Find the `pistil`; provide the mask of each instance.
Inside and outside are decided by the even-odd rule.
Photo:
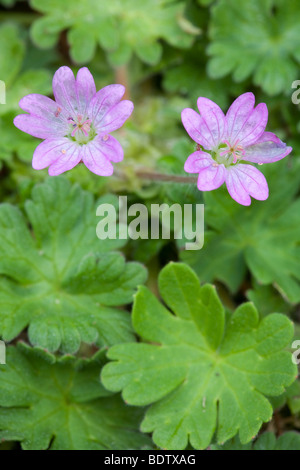
[[[70,118],[68,119],[69,123],[73,126],[73,130],[71,134],[72,137],[76,136],[75,135],[78,131],[82,131],[86,137],[88,137],[90,130],[92,122],[90,119],[85,119],[87,120],[83,121],[83,118],[80,114],[77,118],[77,123],[74,119]]]
[[[237,161],[239,159],[245,155],[245,152],[242,146],[240,145],[238,145],[238,141],[236,141],[233,145],[227,140],[226,139],[223,143],[227,145],[227,149],[223,150],[219,155],[222,156],[232,156],[233,158],[233,163],[235,164]]]

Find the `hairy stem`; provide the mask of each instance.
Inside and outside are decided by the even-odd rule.
[[[193,184],[197,183],[197,177],[192,177],[169,174],[160,173],[147,170],[138,170],[134,173],[137,177],[143,180],[153,181],[170,182],[184,184]],[[129,177],[124,173],[119,171],[115,171],[114,174],[119,178],[123,179],[127,179]]]
[[[173,182],[187,184],[193,183],[197,183],[197,177],[193,177],[183,176],[171,174],[166,174],[155,172],[140,170],[139,169],[136,173],[137,176],[142,179],[148,179],[146,180],[156,181]]]

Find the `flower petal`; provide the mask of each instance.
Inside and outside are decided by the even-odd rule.
[[[47,138],[52,136],[55,138],[60,135],[62,136],[66,135],[68,128],[66,111],[62,108],[53,100],[45,96],[37,94],[30,94],[20,100],[19,105],[22,109],[30,114],[30,116],[26,114],[20,115],[15,118],[14,123],[19,129],[35,137],[42,138]]]
[[[69,153],[74,146],[73,142],[66,138],[55,138],[53,139],[47,139],[38,145],[33,155],[32,165],[35,170],[39,170],[44,169],[55,162],[60,159],[65,155]]]
[[[273,142],[279,145],[284,144],[282,145],[286,145],[273,133],[271,132],[264,132],[261,136],[256,142],[258,145],[258,143],[267,142]]]
[[[80,154],[80,147],[75,143],[71,142],[66,139],[48,139],[41,143],[35,150],[33,157],[32,165],[34,169],[39,170],[43,169],[49,166],[49,176],[58,175],[71,169],[79,163],[81,159]]]
[[[28,114],[23,114],[15,117],[14,122],[13,120],[15,126],[22,131],[27,133],[35,137],[43,139],[52,138],[59,136],[64,136],[66,132],[59,127],[53,126],[51,122]]]
[[[224,113],[217,104],[210,100],[204,97],[200,97],[197,102],[198,107],[200,114],[208,129],[211,135],[211,139],[216,147],[217,147],[222,140],[224,135],[226,122]]]
[[[56,123],[64,123],[65,118],[67,118],[67,114],[65,109],[59,106],[55,101],[48,97],[43,95],[37,94],[29,94],[22,98],[19,103],[20,108],[34,116],[39,117],[44,119],[48,119]]]
[[[73,168],[81,161],[82,157],[82,148],[75,143],[70,142],[70,148],[66,149],[66,153],[61,153],[61,157],[58,158],[49,168],[49,175],[54,176],[58,175],[67,171]]]
[[[96,148],[100,150],[98,151],[104,154],[107,159],[113,162],[119,162],[123,160],[124,156],[124,152],[122,147],[118,140],[113,137],[109,135],[102,138],[95,139],[93,142]]]
[[[251,162],[258,163],[270,163],[278,161],[282,159],[292,152],[292,147],[289,147],[283,142],[274,134],[269,132],[265,132],[259,140],[253,145],[246,148],[245,153],[244,159]]]
[[[269,193],[267,182],[263,174],[256,168],[250,165],[239,164],[235,166],[227,169],[226,183],[229,193],[233,199],[242,205],[248,206],[251,204],[251,200],[250,196],[258,200],[267,200]]]
[[[76,82],[75,87],[76,85],[77,104],[79,113],[85,115],[89,105],[93,97],[96,93],[96,87],[93,76],[90,72],[87,67],[82,67],[78,72],[76,78]]]
[[[254,110],[255,96],[251,93],[245,93],[235,100],[229,109],[226,116],[227,125],[228,139],[233,146],[237,141],[244,147],[254,144],[262,135],[266,127],[268,119],[268,110],[265,103],[260,103]]]
[[[117,141],[110,136],[107,142],[95,140],[84,146],[83,145],[83,150],[82,159],[87,168],[94,173],[101,176],[111,176],[113,173],[113,166],[110,161],[110,160],[114,161],[113,158],[117,159],[121,157],[120,153],[115,154],[112,148],[114,147],[118,153],[120,150]],[[109,140],[111,142],[108,144]]]
[[[184,170],[188,173],[199,173],[202,169],[210,166],[214,164],[216,162],[212,159],[211,155],[205,152],[201,151],[197,151],[190,155],[186,161],[184,166]]]
[[[85,114],[91,100],[96,93],[96,86],[92,75],[86,67],[79,69],[76,80],[72,71],[69,67],[63,66],[58,69],[53,78],[53,92],[57,103],[65,109],[68,115],[67,117],[73,117],[77,114]]]
[[[125,91],[125,87],[123,85],[113,84],[114,85],[109,85],[103,88],[96,93],[92,99],[88,108],[88,117],[93,120],[94,124],[97,126],[102,119],[105,114],[121,100],[124,95]]]
[[[247,121],[253,110],[255,102],[255,98],[253,93],[246,93],[239,96],[232,104],[227,112],[226,117],[228,137],[236,140],[237,136],[241,130],[245,122]]]
[[[260,103],[253,111],[246,122],[244,124],[241,130],[237,136],[238,141],[244,147],[246,147],[255,144],[260,137],[261,137],[265,130],[268,120],[268,111],[267,107],[265,103]]]
[[[134,106],[132,102],[127,100],[123,100],[114,106],[109,110],[106,113],[100,120],[96,120],[96,124],[95,126],[100,135],[108,134],[109,133],[120,128],[129,117],[132,113]]]
[[[186,161],[184,166],[184,170],[188,173],[199,173],[197,185],[199,190],[206,191],[214,190],[221,186],[224,182],[226,177],[226,169],[224,165],[217,164],[208,153],[201,151],[197,151],[190,155]]]
[[[211,133],[204,120],[197,112],[190,108],[186,108],[181,112],[182,123],[190,137],[197,143],[204,147],[205,149],[210,150],[215,146],[214,140]]]
[[[210,166],[202,169],[199,174],[197,185],[198,189],[202,191],[208,191],[216,189],[220,187],[224,183],[226,176],[227,170],[223,164],[214,164],[218,166]]]
[[[58,69],[54,75],[52,84],[55,100],[61,107],[65,108],[70,117],[74,117],[75,114],[77,114],[77,99],[76,84],[74,75],[71,69],[67,66],[63,66]]]

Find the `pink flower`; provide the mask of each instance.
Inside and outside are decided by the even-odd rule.
[[[230,196],[240,204],[247,206],[251,204],[251,196],[258,200],[267,200],[269,193],[268,186],[264,175],[256,168],[249,163],[256,163],[261,164],[275,162],[287,156],[292,150],[275,135],[265,131],[268,119],[268,112],[266,104],[262,103],[254,108],[255,98],[252,93],[245,93],[235,100],[225,116],[217,104],[206,98],[200,97],[197,102],[200,115],[195,111],[188,108],[182,111],[182,122],[189,135],[199,145],[199,150],[190,155],[186,161],[184,168],[187,173],[199,173],[197,186],[199,190],[204,191],[214,190],[226,182]]]
[[[98,175],[109,176],[113,174],[113,166],[111,162],[120,162],[123,158],[123,150],[119,142],[109,134],[113,131],[120,128],[131,114],[133,110],[133,102],[125,100],[121,101],[126,89],[121,85],[109,85],[97,92],[94,80],[88,69],[84,67],[79,70],[76,79],[71,69],[65,66],[58,69],[53,78],[53,90],[55,101],[43,95],[33,94],[28,95],[21,99],[20,107],[29,114],[22,114],[17,116],[14,121],[15,126],[21,130],[38,138],[46,140],[39,144],[34,153],[32,165],[34,169],[39,170],[49,167],[49,175],[58,175],[75,167],[78,163],[83,162],[89,170]]]

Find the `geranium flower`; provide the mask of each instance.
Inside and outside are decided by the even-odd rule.
[[[189,135],[198,145],[198,150],[189,156],[185,163],[184,169],[187,173],[199,173],[197,186],[200,191],[208,191],[216,189],[226,182],[227,188],[232,198],[240,204],[247,206],[251,204],[251,196],[258,200],[266,200],[269,194],[268,185],[264,175],[255,167],[251,163],[261,164],[275,162],[285,157],[292,151],[292,147],[287,147],[275,134],[265,131],[268,119],[268,112],[266,104],[262,103],[254,108],[255,98],[252,93],[245,93],[235,100],[225,115],[218,105],[206,98],[200,97],[197,102],[200,115],[195,111],[188,108],[182,111],[182,122]]]
[[[22,114],[17,116],[14,121],[15,126],[21,130],[35,137],[46,140],[39,144],[34,153],[32,163],[33,169],[40,170],[49,167],[49,175],[58,175],[75,167],[78,163],[83,162],[89,170],[98,175],[109,176],[113,174],[113,166],[111,162],[120,162],[123,158],[123,150],[120,143],[109,133],[121,127],[133,111],[133,102],[125,100],[121,101],[126,89],[121,85],[109,85],[97,92],[94,80],[88,69],[84,67],[78,71],[76,79],[71,69],[65,66],[58,69],[53,78],[53,90],[55,101],[45,96],[37,94],[30,94],[21,99],[19,106],[29,114]]]

